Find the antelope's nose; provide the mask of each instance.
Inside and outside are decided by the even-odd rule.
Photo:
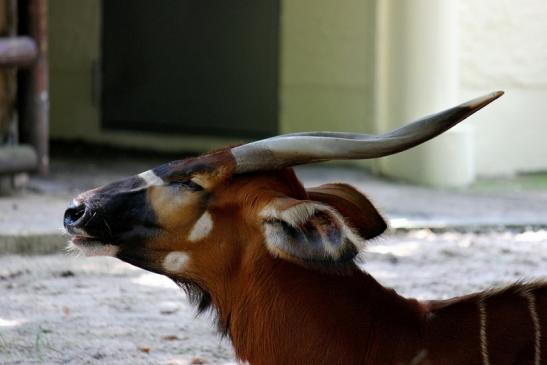
[[[87,218],[88,214],[86,214],[87,209],[85,204],[81,203],[76,205],[72,205],[65,211],[64,216],[63,222],[65,227],[69,233],[76,234],[76,229],[81,227],[85,222]]]

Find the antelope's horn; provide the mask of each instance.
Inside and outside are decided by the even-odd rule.
[[[438,113],[428,116],[387,133],[380,135],[357,134],[334,132],[315,132],[286,134],[250,143],[232,148],[232,152],[236,160],[236,173],[243,173],[255,171],[277,169],[301,164],[331,160],[344,159],[370,159],[394,154],[411,148],[433,138],[449,129],[504,94],[501,90],[487,95],[480,97]]]

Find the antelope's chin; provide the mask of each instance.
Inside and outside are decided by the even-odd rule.
[[[115,245],[103,242],[94,238],[83,236],[75,235],[71,237],[68,243],[67,249],[69,252],[73,252],[80,253],[86,256],[109,256],[116,257],[119,250],[119,247]]]

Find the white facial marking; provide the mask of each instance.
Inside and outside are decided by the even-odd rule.
[[[89,257],[94,256],[107,256],[116,257],[119,250],[117,246],[109,244],[104,244],[100,243],[94,244],[87,243],[86,245],[77,245],[70,241],[66,250],[70,253],[74,252],[75,253],[80,253],[84,255]]]
[[[193,227],[189,235],[188,239],[193,242],[200,240],[206,237],[211,231],[213,227],[213,222],[210,213],[206,211],[202,215],[196,222]]]
[[[523,297],[527,299],[531,318],[533,323],[534,333],[534,351],[535,349],[534,365],[539,365],[541,361],[541,330],[539,318],[537,313],[535,297],[531,291],[526,290],[522,294]]]
[[[487,319],[486,308],[485,298],[480,296],[478,303],[480,327],[480,344],[482,359],[482,365],[490,365],[489,357],[487,340],[486,323]]]
[[[162,179],[155,174],[152,170],[149,170],[137,175],[145,181],[147,185],[152,186],[154,186],[163,185],[164,183],[163,179]]]
[[[180,251],[173,251],[166,255],[163,261],[163,268],[167,271],[173,273],[178,273],[182,272],[185,268],[190,259],[189,255],[187,253]]]

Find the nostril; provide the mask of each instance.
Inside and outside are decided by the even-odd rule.
[[[65,212],[64,217],[64,223],[65,227],[72,227],[76,226],[85,214],[86,208],[85,204],[81,204],[81,205],[69,207]]]

